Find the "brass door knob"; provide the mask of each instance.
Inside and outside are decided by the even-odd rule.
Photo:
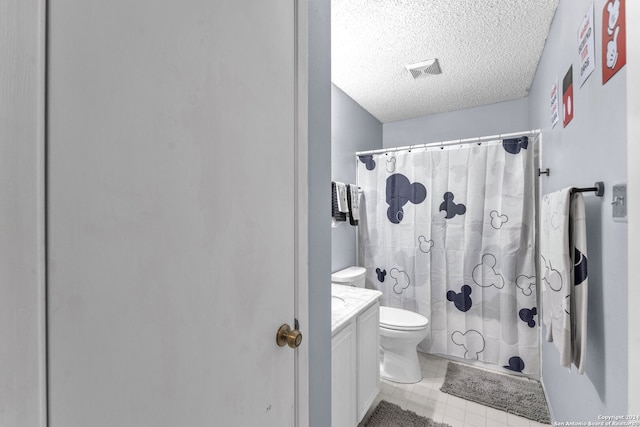
[[[302,335],[300,331],[296,329],[292,330],[288,324],[283,324],[277,331],[276,341],[278,345],[282,347],[286,344],[292,348],[297,348],[301,343],[302,339]]]

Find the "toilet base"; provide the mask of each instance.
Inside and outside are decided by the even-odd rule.
[[[417,345],[429,335],[428,319],[416,313],[394,308],[386,308],[385,318],[383,323],[382,311],[386,307],[381,307],[380,336],[381,361],[380,366],[381,377],[389,381],[408,384],[420,382],[422,378],[422,373],[417,351]]]
[[[420,382],[423,378],[416,348],[411,351],[405,352],[392,352],[383,350],[381,355],[380,370],[380,374],[381,378],[392,382],[408,384]]]

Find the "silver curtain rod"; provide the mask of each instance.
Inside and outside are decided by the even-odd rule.
[[[497,140],[512,137],[533,135],[542,133],[540,129],[525,131],[506,134],[501,134],[489,136],[464,139],[453,140],[421,144],[408,146],[396,147],[381,149],[356,152],[356,156],[376,154],[380,154],[399,151],[433,147],[441,147],[455,145],[486,142],[487,141]]]

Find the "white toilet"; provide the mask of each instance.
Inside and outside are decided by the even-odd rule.
[[[417,352],[417,346],[428,334],[428,319],[420,314],[411,311],[389,307],[380,307],[380,332],[381,360],[381,377],[394,382],[403,383],[417,383],[423,379]]]
[[[428,319],[420,314],[406,310],[389,307],[380,307],[380,338],[381,354],[380,373],[381,377],[390,381],[401,383],[415,383],[421,381],[422,375],[416,347],[428,334]],[[332,283],[364,288],[366,269],[362,267],[349,267],[332,274],[331,279]]]

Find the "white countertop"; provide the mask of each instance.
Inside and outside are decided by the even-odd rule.
[[[336,332],[352,319],[378,300],[382,294],[380,291],[343,285],[331,284],[332,288],[332,317],[331,330],[333,335]],[[335,300],[334,296],[340,298]]]

